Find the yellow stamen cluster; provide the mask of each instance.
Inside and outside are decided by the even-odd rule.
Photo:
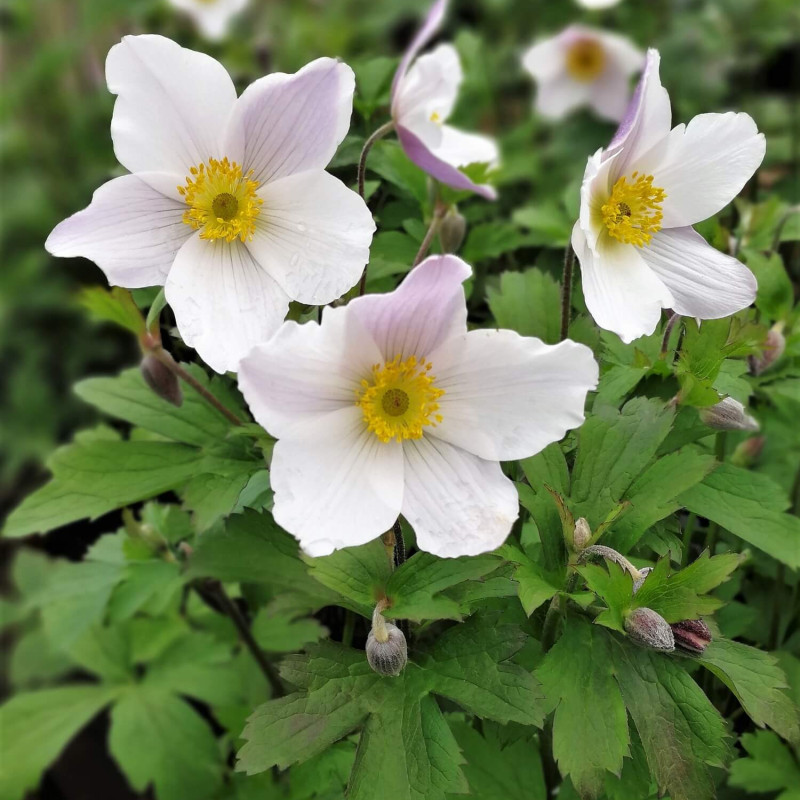
[[[399,354],[389,363],[373,365],[371,380],[363,380],[357,392],[356,405],[362,409],[364,420],[369,428],[383,443],[394,439],[401,443],[404,439],[418,439],[422,437],[424,426],[433,426],[442,421],[437,400],[445,393],[434,385],[435,376],[428,374],[433,366],[412,356],[401,361]]]
[[[441,116],[438,111],[433,111],[430,116],[430,120],[436,124],[442,124],[443,120]]]
[[[221,160],[210,158],[207,162],[191,168],[186,185],[177,189],[190,208],[184,212],[183,222],[197,230],[201,229],[200,237],[204,239],[224,239],[230,243],[238,237],[243,242],[252,239],[255,229],[255,221],[263,201],[255,194],[260,182],[252,180],[252,171],[244,175],[240,166],[226,157]]]
[[[606,63],[606,54],[602,45],[595,39],[581,38],[574,41],[568,48],[566,52],[566,68],[569,75],[575,80],[583,82],[589,82],[594,80],[602,73]]]
[[[621,242],[641,247],[649,243],[653,235],[661,229],[662,214],[661,205],[666,196],[664,189],[652,186],[653,176],[632,172],[630,184],[625,176],[619,178],[614,185],[609,199],[601,208],[602,218],[610,236]]]

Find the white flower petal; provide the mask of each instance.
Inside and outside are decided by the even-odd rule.
[[[92,260],[103,270],[110,284],[131,288],[138,288],[163,284],[177,253],[194,231],[182,221],[186,205],[164,195],[152,188],[151,182],[176,182],[174,176],[141,174],[123,176],[109,181],[96,190],[90,205],[62,222],[52,231],[44,246],[54,256],[65,257],[81,256]]]
[[[643,68],[645,61],[645,53],[640,49],[627,37],[616,34],[598,30],[596,33],[613,64],[616,69],[622,72],[628,77]]]
[[[405,461],[405,490],[401,512],[416,533],[418,548],[442,557],[475,555],[493,550],[505,541],[519,512],[518,496],[514,484],[504,475],[497,461],[487,461],[443,441],[425,436],[420,439],[409,439],[402,444]]]
[[[537,338],[523,337],[510,330],[476,330],[448,340],[430,355],[436,387],[445,391],[438,401],[443,421],[430,429],[428,433],[488,460],[515,460],[533,455],[583,423],[586,393],[597,386],[598,367],[589,348],[568,340],[555,345],[547,345]]]
[[[166,298],[174,312],[179,332],[187,345],[195,348],[204,361],[217,372],[236,371],[239,362],[255,345],[268,339],[279,327],[288,310],[289,298],[273,279],[255,262],[244,244],[237,239],[229,243],[223,239],[205,240],[196,234],[179,250],[165,285]]]
[[[447,10],[448,0],[436,0],[430,7],[422,25],[415,35],[411,43],[404,53],[393,79],[391,91],[392,102],[393,104],[400,85],[416,56],[427,44],[440,28]]]
[[[232,18],[246,6],[249,0],[168,0],[171,6],[187,12],[190,15],[202,34],[211,41],[217,41],[223,38],[227,34]]]
[[[131,172],[162,171],[187,175],[190,168],[212,157],[221,158],[226,154],[221,151],[223,132],[229,115],[236,101],[236,91],[228,74],[222,65],[207,55],[183,48],[167,38],[153,35],[127,36],[110,50],[106,64],[106,74],[109,90],[117,96],[111,126],[115,152],[119,162]]]
[[[550,81],[565,70],[565,61],[564,48],[561,36],[554,36],[537,42],[524,53],[522,59],[523,68],[537,81]]]
[[[403,495],[403,467],[402,445],[396,442],[383,443],[365,428],[360,410],[354,406],[327,415],[319,420],[309,423],[301,437],[282,438],[275,446],[272,457],[270,479],[275,492],[274,517],[277,523],[299,539],[302,549],[311,556],[324,556],[340,548],[364,544],[391,528],[400,511]]]
[[[258,218],[254,238],[246,244],[253,256],[293,299],[312,304],[326,304],[337,298],[357,283],[369,256],[369,248],[376,225],[367,206],[357,193],[349,189],[339,180],[326,172],[314,170],[282,178],[261,188],[258,193],[264,201]]]
[[[551,119],[560,120],[573,110],[590,102],[593,83],[577,81],[564,72],[549,80],[542,80],[538,87],[535,100],[535,110],[542,115]]]
[[[736,259],[713,248],[692,227],[663,230],[654,236],[649,245],[641,250],[642,257],[670,290],[674,298],[671,307],[681,315],[703,319],[716,319],[730,315],[748,306],[754,301],[757,288],[756,278],[748,268]]]
[[[400,84],[392,106],[393,117],[401,124],[413,132],[427,143],[426,126],[419,127],[418,122],[428,123],[435,126],[437,122],[442,122],[450,116],[456,101],[459,87],[463,79],[463,74],[459,56],[454,46],[444,42],[429,53],[419,57],[408,71]],[[430,120],[435,113],[436,119]]]
[[[625,113],[629,100],[630,93],[629,88],[629,77],[619,69],[607,69],[591,86],[591,93],[589,102],[594,111],[601,117],[614,121],[620,121]]]
[[[671,133],[663,145],[646,154],[631,167],[643,174],[654,176],[654,184],[665,190],[666,196],[663,206],[662,228],[684,227],[706,219],[721,210],[736,197],[761,163],[765,154],[766,142],[752,118],[747,113],[702,114],[693,118],[687,126],[678,126]]]
[[[307,423],[333,411],[354,406],[361,380],[370,376],[372,366],[382,360],[382,356],[371,336],[348,307],[326,308],[321,325],[311,321],[299,326],[296,322],[286,322],[269,341],[258,345],[240,362],[238,376],[239,386],[256,420],[274,436],[280,438],[301,432]]]
[[[487,163],[495,166],[499,160],[499,152],[495,140],[485,135],[465,132],[444,124],[441,128],[441,141],[438,147],[433,149],[434,155],[453,166],[458,167],[466,166],[475,163]]]
[[[368,295],[351,301],[349,306],[373,337],[386,360],[392,360],[398,355],[403,359],[412,356],[422,359],[449,337],[466,331],[467,309],[462,283],[472,274],[471,268],[458,257],[450,255],[429,257],[411,271],[399,287],[392,292],[381,295]]]
[[[581,266],[583,292],[587,307],[596,323],[603,328],[617,333],[624,342],[629,343],[640,336],[652,334],[658,323],[662,308],[672,308],[674,302],[670,292],[661,280],[645,262],[640,251],[634,246],[617,242],[605,234],[601,235],[594,250],[588,246],[580,225],[576,224],[573,230],[572,243]]]
[[[353,71],[349,66],[330,58],[318,58],[294,74],[274,73],[257,80],[246,89],[236,104],[226,134],[226,155],[244,165],[245,171],[253,170],[254,179],[263,183],[308,170],[322,170],[329,163],[349,129],[355,82]]]

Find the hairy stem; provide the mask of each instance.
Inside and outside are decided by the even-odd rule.
[[[672,332],[675,326],[681,319],[681,315],[674,312],[667,322],[664,331],[660,354],[661,358],[665,357],[669,349],[669,343]]]
[[[175,360],[170,353],[159,345],[149,351],[153,356],[179,378],[190,386],[230,422],[238,427],[244,423],[238,416],[223,405],[214,395],[179,364]]]
[[[575,254],[571,244],[568,244],[565,251],[562,284],[561,309],[561,318],[560,341],[565,340],[568,336],[571,312],[571,296]]]
[[[426,256],[436,233],[447,210],[446,206],[437,205],[429,227],[425,235],[412,265],[413,268],[418,265]]]

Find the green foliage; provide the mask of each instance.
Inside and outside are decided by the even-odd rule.
[[[759,731],[753,734],[745,734],[742,738],[742,744],[748,755],[733,762],[731,766],[730,784],[749,792],[758,793],[780,791],[777,800],[797,800],[800,796],[800,765],[790,751],[775,734],[767,731]]]

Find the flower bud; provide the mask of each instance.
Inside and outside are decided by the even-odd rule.
[[[467,227],[465,218],[459,213],[455,207],[451,207],[447,212],[442,221],[439,230],[439,236],[443,252],[446,253],[454,253],[458,251],[465,237]]]
[[[587,520],[581,516],[575,523],[573,538],[573,542],[575,551],[579,552],[585,548],[590,540],[592,535],[592,532]]]
[[[670,625],[673,635],[675,644],[679,649],[696,654],[701,654],[712,640],[712,634],[706,623],[701,620],[684,620]]]
[[[751,466],[758,461],[765,444],[766,438],[763,436],[751,437],[738,445],[731,457],[731,463],[736,466],[745,468]]]
[[[635,595],[641,587],[645,582],[647,575],[649,575],[653,568],[649,567],[645,567],[639,570],[639,577],[635,578],[634,577],[632,593]]]
[[[639,644],[652,649],[670,652],[675,649],[675,641],[671,627],[660,615],[651,609],[643,607],[635,609],[628,614],[624,621],[624,627],[630,638]]]
[[[367,660],[371,668],[377,673],[384,676],[396,677],[401,673],[407,662],[407,644],[403,632],[395,625],[385,620],[381,613],[387,605],[384,599],[376,605],[372,619],[372,627],[367,638],[366,649]]]
[[[764,348],[761,354],[757,356],[750,356],[748,360],[751,374],[757,376],[763,373],[783,355],[786,345],[786,341],[783,334],[784,322],[778,322],[769,331],[766,338]]]
[[[152,354],[148,354],[143,357],[140,367],[143,378],[152,391],[161,398],[175,406],[180,407],[183,401],[183,396],[179,381],[175,374]]]
[[[746,413],[745,408],[740,402],[731,397],[727,397],[715,405],[698,410],[701,420],[708,426],[717,430],[724,430],[759,431],[759,423],[751,416]]]

